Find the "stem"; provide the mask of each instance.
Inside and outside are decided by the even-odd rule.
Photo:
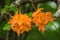
[[[10,31],[7,31],[6,38],[6,40],[10,40],[8,38],[9,32]]]
[[[36,8],[33,3],[33,0],[29,0],[32,2],[31,4],[35,11],[36,11]]]
[[[4,17],[7,22],[8,20],[6,16],[5,15]]]
[[[25,32],[21,35],[20,40],[26,40],[26,38],[28,34],[29,33]]]
[[[59,32],[54,24],[53,24],[56,29],[57,32],[59,33]]]
[[[19,10],[20,8],[19,13],[22,13],[21,8],[22,10],[22,6],[19,6]]]
[[[31,4],[35,11],[36,11],[36,9],[34,5],[32,4]]]
[[[21,38],[18,36],[17,39],[18,40]]]

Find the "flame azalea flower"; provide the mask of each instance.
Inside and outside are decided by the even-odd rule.
[[[47,13],[40,11],[44,9],[39,9],[35,12],[34,12],[32,16],[33,17],[32,21],[33,19],[33,23],[35,23],[38,28],[39,32],[40,30],[45,31],[45,24],[46,26],[49,21],[52,22],[53,22],[54,18],[52,16],[51,12],[45,12]]]
[[[31,28],[32,19],[30,18],[25,14],[18,14],[18,12],[15,12],[17,13],[13,16],[12,17],[9,22],[10,23],[12,27],[10,28],[15,32],[17,32],[18,36],[24,32],[26,31],[27,33]]]

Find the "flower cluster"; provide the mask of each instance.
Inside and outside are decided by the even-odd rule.
[[[12,15],[12,19],[11,17],[9,24],[10,23],[12,27],[11,27],[13,31],[17,32],[18,36],[19,35],[26,31],[27,33],[30,29],[31,31],[31,29],[33,26],[32,27],[32,22],[35,23],[38,28],[39,32],[40,30],[45,31],[45,25],[47,25],[49,21],[52,22],[54,21],[54,17],[53,19],[51,12],[42,12],[43,8],[39,8],[41,9],[35,10],[37,11],[32,14],[32,18],[29,17],[25,14],[18,14],[18,12],[16,12],[16,13],[13,17]]]
[[[32,18],[33,16],[33,21],[36,25],[37,26],[39,31],[41,31],[39,30],[45,31],[45,24],[46,26],[49,21],[52,22],[53,22],[54,18],[52,18],[52,16],[51,12],[41,12],[43,11],[40,11],[44,9],[42,8],[40,9],[39,9],[35,12],[33,13]]]
[[[30,18],[25,14],[18,14],[18,12],[16,12],[16,13],[13,17],[12,15],[12,19],[10,19],[10,22],[8,23],[10,23],[12,27],[11,27],[13,31],[17,32],[18,36],[19,35],[26,31],[27,33],[31,28],[31,22],[32,22],[31,18]]]

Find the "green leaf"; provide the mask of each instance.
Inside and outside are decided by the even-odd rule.
[[[14,6],[12,6],[9,8],[14,11],[15,14],[18,10],[18,8]]]
[[[26,39],[27,40],[45,40],[45,37],[43,37],[42,33],[37,30],[37,28],[33,28],[28,34],[28,35]]]
[[[4,6],[6,7],[2,9],[1,12],[4,13],[8,10],[9,6],[7,5]]]
[[[57,5],[53,0],[52,2],[50,1],[46,3],[48,4],[47,5],[54,9],[58,8],[57,7]]]
[[[32,17],[32,12],[29,12],[28,15],[30,17]]]
[[[0,23],[0,36],[5,37],[6,37],[6,31],[3,30],[3,28],[7,22],[5,21],[4,21]]]
[[[27,13],[29,10],[29,6],[30,8],[29,4],[26,4],[22,6],[21,9],[22,14],[23,13]]]
[[[8,5],[10,4],[11,0],[5,0],[5,4]]]
[[[3,13],[4,13],[9,9],[5,8],[4,8],[0,11]]]
[[[37,6],[37,8],[40,8],[44,6],[46,4],[42,3],[39,3]]]
[[[54,2],[50,1],[46,3],[45,7],[45,11],[49,11],[50,12],[55,13],[57,9],[57,4],[53,1]]]
[[[51,30],[49,31],[53,31],[52,28],[54,24],[53,22],[49,22],[46,26],[46,31]]]
[[[10,30],[11,29],[11,25],[7,23],[7,25],[6,23],[3,29],[4,30]]]
[[[5,5],[5,8],[9,8],[9,6],[7,5]]]
[[[55,25],[54,24],[53,22],[49,22],[48,25],[49,26]]]
[[[39,3],[37,6],[37,8],[44,8],[44,12],[48,12],[46,11],[50,12],[55,13],[57,9],[57,4],[53,1],[48,1],[50,2],[43,3]]]

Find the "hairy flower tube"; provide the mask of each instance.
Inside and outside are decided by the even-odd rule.
[[[9,22],[11,25],[11,29],[18,34],[18,36],[24,32],[26,31],[27,32],[31,30],[31,27],[32,19],[25,14],[18,14],[18,12],[16,12],[14,16],[13,15]]]
[[[34,12],[32,16],[33,17],[32,21],[33,19],[33,23],[35,23],[38,28],[39,32],[41,29],[44,33],[45,29],[45,24],[46,26],[48,22],[53,22],[54,18],[52,17],[52,13],[50,12],[42,12],[43,8],[39,8],[41,9],[36,10],[36,12]]]

